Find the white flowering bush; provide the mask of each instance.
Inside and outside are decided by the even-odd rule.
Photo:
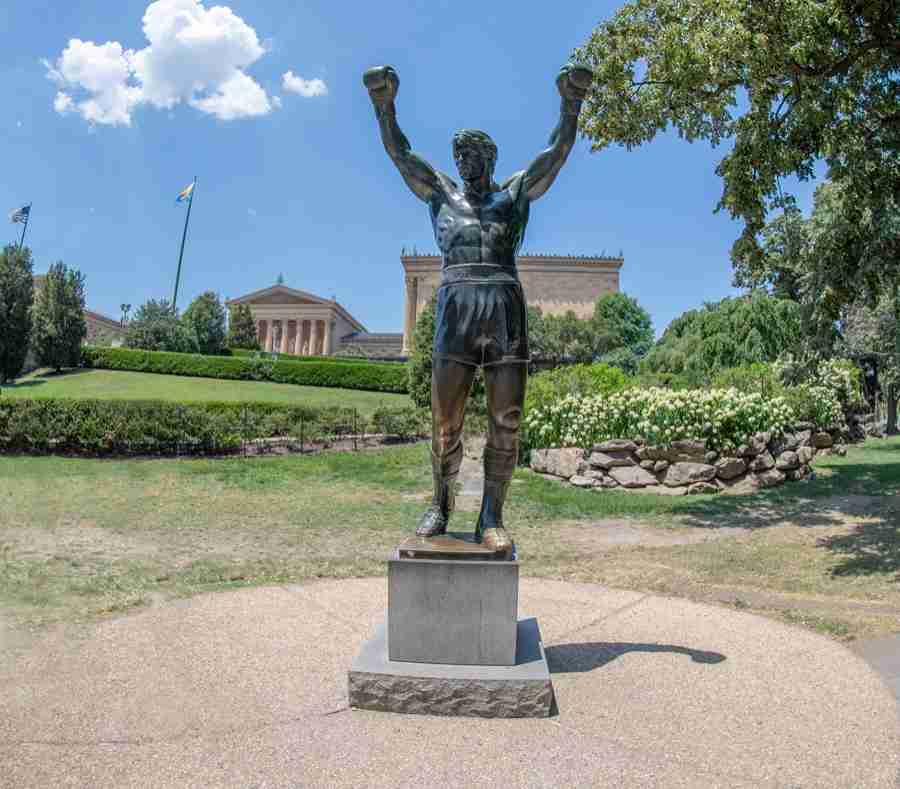
[[[588,447],[595,443],[614,438],[641,438],[649,444],[665,446],[676,440],[706,440],[709,448],[718,451],[733,451],[756,432],[767,431],[779,436],[795,419],[795,413],[783,397],[766,398],[758,392],[742,393],[735,389],[687,390],[674,391],[660,388],[626,389],[609,395],[568,396],[555,403],[529,412],[525,419],[525,441],[529,449],[553,447]]]
[[[784,388],[785,399],[793,412],[797,420],[810,422],[820,429],[826,430],[839,427],[844,420],[844,412],[840,401],[833,387],[814,384],[802,384]]]
[[[862,405],[863,399],[860,368],[851,361],[843,359],[830,359],[820,363],[816,371],[814,384],[831,390],[837,399],[844,408],[852,408]]]

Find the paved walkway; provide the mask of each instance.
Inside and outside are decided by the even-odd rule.
[[[0,665],[0,781],[2,787],[423,787],[676,787],[893,789],[900,748],[895,700],[870,665],[846,648],[810,632],[741,612],[597,586],[525,579],[521,583],[520,610],[539,619],[551,666],[559,714],[544,720],[449,719],[356,711],[346,708],[346,669],[374,623],[383,617],[387,597],[384,578],[253,589],[195,597],[92,626],[75,641],[63,628],[22,649],[8,650]]]

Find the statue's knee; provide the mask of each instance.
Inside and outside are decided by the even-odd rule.
[[[510,408],[499,410],[494,416],[494,421],[499,429],[516,433],[519,429],[522,417],[522,409],[517,407],[510,407]]]

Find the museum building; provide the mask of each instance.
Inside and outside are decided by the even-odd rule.
[[[297,355],[321,355],[350,354],[381,359],[400,359],[408,356],[416,320],[441,282],[441,256],[432,254],[407,253],[404,249],[400,258],[404,276],[404,329],[402,333],[369,333],[361,322],[336,301],[279,284],[227,301],[228,305],[247,304],[255,320],[260,345],[265,351]],[[539,308],[545,314],[563,314],[570,310],[583,319],[592,315],[596,300],[604,294],[619,292],[620,271],[625,259],[621,257],[593,256],[568,256],[525,254],[517,257],[517,267],[528,304]]]

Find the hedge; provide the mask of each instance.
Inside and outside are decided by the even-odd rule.
[[[407,392],[407,379],[406,366],[402,364],[310,359],[275,360],[263,357],[223,356],[211,356],[119,348],[85,346],[82,355],[83,366],[92,368],[223,379],[255,380],[304,385],[399,393]]]
[[[396,425],[398,438],[412,435],[408,424],[422,418],[413,414],[414,408],[381,408],[378,420],[367,422],[354,409],[324,408],[253,402],[245,403],[221,402],[183,403],[153,400],[100,400],[57,398],[36,399],[0,399],[0,450],[34,452],[81,452],[89,454],[181,454],[236,450],[246,441],[278,437],[308,442],[353,433],[371,432],[373,428],[383,433],[385,425]]]
[[[337,356],[298,356],[291,354],[284,354],[276,352],[267,352],[248,349],[229,349],[225,352],[226,356],[244,358],[263,357],[280,361],[309,362],[351,364],[394,366],[405,366],[405,362],[395,361],[371,360],[363,357]]]

